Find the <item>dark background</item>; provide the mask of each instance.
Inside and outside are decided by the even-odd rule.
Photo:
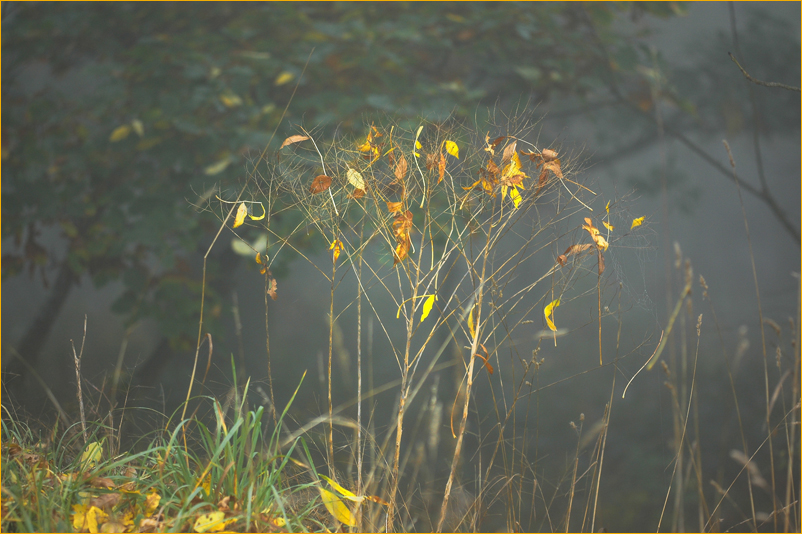
[[[681,275],[673,271],[674,241],[708,283],[716,307],[718,331],[696,285],[693,311],[706,314],[700,343],[699,404],[705,432],[705,469],[711,478],[739,472],[728,451],[741,446],[733,427],[734,411],[723,362],[741,352],[735,378],[744,422],[752,450],[765,438],[761,342],[750,255],[737,191],[721,139],[729,140],[737,165],[749,225],[763,313],[783,328],[778,336],[767,330],[771,387],[798,357],[790,342],[799,332],[787,320],[799,315],[799,93],[749,84],[726,54],[731,51],[754,78],[799,86],[799,3],[594,4],[439,3],[101,4],[2,3],[2,136],[3,402],[42,422],[54,418],[54,409],[37,380],[9,354],[12,348],[27,360],[69,414],[76,411],[70,339],[80,345],[84,313],[88,322],[83,371],[93,396],[105,392],[124,344],[123,383],[131,386],[129,402],[171,412],[186,396],[197,334],[201,260],[220,222],[192,205],[215,185],[231,197],[280,122],[273,149],[300,124],[322,136],[363,135],[372,120],[416,125],[417,117],[472,119],[490,109],[513,115],[528,107],[540,121],[540,136],[584,157],[584,175],[602,196],[626,200],[633,215],[646,215],[645,238],[609,255],[611,279],[622,284],[625,309],[622,353],[644,344],[620,366],[608,444],[601,509],[609,530],[655,528],[671,469],[671,405],[658,370],[643,374],[620,401],[621,388],[653,352],[680,288]],[[327,284],[310,265],[287,254],[276,260],[280,299],[270,304],[272,366],[278,405],[284,405],[306,369],[309,373],[295,407],[300,423],[325,411],[317,369],[326,345]],[[265,385],[263,280],[250,261],[232,252],[230,234],[223,233],[208,262],[207,326],[216,340],[210,391],[222,394],[233,384],[229,357],[243,358],[246,375]],[[555,483],[564,473],[577,439],[568,424],[584,412],[588,426],[599,420],[610,394],[612,368],[597,369],[594,329],[585,328],[544,349],[544,384],[591,371],[540,392],[539,437],[544,479]],[[395,379],[393,366],[377,357],[373,365],[376,385]],[[441,399],[451,406],[456,370],[442,371]],[[242,324],[242,346],[235,333],[231,299],[236,292]],[[337,402],[353,397],[353,377],[338,385]],[[282,123],[280,117],[313,48],[306,71]],[[586,324],[587,316],[561,310],[563,323]],[[308,240],[312,259],[328,257],[323,244]],[[343,317],[342,331],[355,332],[353,317]],[[119,127],[128,127],[124,139],[110,140]],[[774,365],[775,347],[781,347],[781,369]],[[230,163],[218,173],[209,167],[224,160]],[[757,456],[757,464],[767,471],[767,457]],[[476,392],[479,413],[486,392]]]

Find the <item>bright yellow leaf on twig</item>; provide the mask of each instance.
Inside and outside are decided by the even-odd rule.
[[[544,310],[544,315],[549,329],[556,332],[557,329],[553,321],[553,309],[560,305],[560,299],[556,299],[547,305]]]
[[[436,294],[432,294],[425,300],[424,304],[421,317],[419,322],[423,322],[428,316],[434,304],[436,298]]]
[[[459,150],[458,145],[454,142],[446,139],[445,144],[446,152],[451,155],[458,159],[459,159]]]
[[[645,218],[646,217],[640,217],[638,218],[637,218],[632,221],[631,230],[638,226],[639,226],[644,222]]]
[[[334,239],[336,240],[331,243],[330,250],[333,250],[333,261],[336,263],[339,256],[344,247],[342,243],[339,239]]]
[[[244,223],[245,218],[247,214],[247,207],[245,203],[246,202],[242,202],[238,208],[237,211],[234,224],[233,223],[233,228],[236,228],[240,226]]]

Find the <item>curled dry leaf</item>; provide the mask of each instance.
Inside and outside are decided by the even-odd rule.
[[[557,261],[561,266],[565,266],[567,263],[567,259],[569,256],[578,254],[586,250],[590,249],[593,245],[589,244],[579,244],[575,245],[572,245],[567,248],[564,253],[557,257]]]
[[[310,139],[308,136],[300,135],[294,135],[285,139],[280,147],[280,149],[292,144]]]
[[[403,183],[408,169],[408,165],[406,160],[403,154],[400,154],[397,158],[394,170],[395,177],[397,181]]]
[[[507,145],[504,149],[502,156],[501,165],[503,166],[509,162],[513,156],[513,155],[517,155],[516,149],[517,147],[517,141],[513,140],[513,142]],[[520,161],[517,166],[520,168]]]
[[[277,282],[275,278],[271,278],[267,292],[269,296],[270,296],[273,301],[277,300]]]
[[[318,175],[313,181],[311,185],[309,190],[311,194],[318,194],[323,192],[327,190],[330,186],[332,182],[332,178],[328,176],[324,175]]]
[[[444,154],[440,153],[440,156],[438,166],[438,170],[439,174],[438,183],[439,183],[443,180],[444,176],[446,163],[446,159]]]
[[[541,153],[544,161],[547,162],[554,160],[557,158],[558,154],[556,151],[549,149],[544,149]]]

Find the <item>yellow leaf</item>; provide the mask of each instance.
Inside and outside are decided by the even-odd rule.
[[[128,125],[120,126],[113,131],[109,139],[112,142],[117,142],[127,138],[131,131],[131,127]]]
[[[277,517],[272,520],[273,525],[280,528],[284,527],[286,524],[286,520],[283,518]]]
[[[468,324],[470,335],[471,341],[475,336],[475,331],[473,313],[473,308],[472,308],[469,314],[468,320]]]
[[[602,221],[603,225],[610,231],[612,231],[614,230],[614,226],[610,224],[605,221]]]
[[[131,123],[131,125],[134,131],[141,137],[144,135],[144,128],[143,124],[140,120],[136,119],[134,119]]]
[[[354,169],[348,169],[347,174],[347,178],[349,182],[353,186],[358,189],[365,189],[364,181],[362,175]]]
[[[231,162],[231,158],[227,157],[209,166],[204,169],[204,173],[207,175],[213,175],[218,174],[223,171],[228,167]]]
[[[233,226],[234,229],[242,225],[244,221],[247,214],[247,209],[246,205],[243,201],[238,208]]]
[[[517,209],[521,201],[521,196],[517,189],[518,188],[512,187],[510,190],[510,197],[514,204],[515,209],[516,207]]]
[[[448,140],[445,141],[445,146],[447,153],[455,157],[455,158],[459,159],[459,150],[458,146],[455,142]]]
[[[644,222],[645,218],[646,217],[640,217],[638,218],[637,218],[632,221],[631,230],[638,226],[639,226]]]
[[[261,257],[261,254],[257,252],[255,259],[256,263],[261,265],[262,264],[263,264]]]
[[[102,446],[97,442],[90,442],[86,447],[81,458],[81,464],[83,469],[90,469],[96,465],[100,461],[102,453]]]
[[[318,475],[323,479],[327,481],[333,488],[339,492],[348,499],[353,500],[361,501],[363,498],[358,497],[353,493],[346,489],[341,486],[333,480],[328,477],[324,475]]]
[[[218,532],[223,531],[228,524],[236,522],[236,518],[225,520],[225,513],[221,511],[217,511],[202,515],[197,518],[194,524],[193,528],[195,532]]]
[[[319,486],[322,501],[325,506],[332,516],[340,522],[348,526],[352,527],[356,526],[356,521],[351,511],[342,501],[337,495]]]
[[[608,201],[608,202],[605,209],[606,209],[607,214],[609,214],[609,209],[610,201]]]
[[[284,71],[278,75],[274,82],[274,86],[280,86],[290,82],[296,77],[292,72]]]
[[[551,330],[556,332],[557,330],[552,318],[553,314],[553,309],[560,305],[560,299],[556,299],[547,305],[544,310],[544,315],[548,326]]]
[[[207,496],[210,495],[211,483],[211,473],[207,473],[206,477],[204,478],[202,483],[201,486]],[[261,263],[261,261],[257,260],[258,263]],[[258,253],[257,255],[257,259],[259,257]]]
[[[424,304],[421,317],[420,322],[423,322],[428,316],[434,304],[436,298],[436,294],[432,294],[425,300]]]
[[[94,506],[88,508],[84,505],[73,505],[74,514],[73,515],[73,526],[76,530],[81,531],[87,530],[94,534],[98,533],[98,527],[108,519],[108,515],[102,510]]]
[[[242,99],[234,93],[224,93],[219,96],[221,101],[225,106],[230,108],[242,105]]]
[[[255,216],[249,213],[249,217],[254,221],[261,220],[265,217],[266,213],[264,206],[261,202],[255,202],[258,204],[263,208],[263,214],[260,216]]]
[[[155,492],[151,492],[146,496],[145,507],[145,517],[150,517],[159,507],[161,496]],[[209,482],[210,484],[210,477]]]
[[[330,246],[330,250],[333,250],[333,260],[335,264],[340,254],[344,247],[342,243],[339,239],[335,239]]]

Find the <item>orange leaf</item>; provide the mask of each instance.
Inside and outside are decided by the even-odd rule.
[[[477,352],[474,356],[474,357],[478,357],[484,361],[484,365],[488,371],[491,376],[494,372],[494,370],[491,364],[489,363],[488,358],[478,353]],[[480,346],[484,349],[485,353],[487,355],[487,351],[484,346],[480,344]]]
[[[391,213],[401,212],[403,208],[403,202],[394,202],[386,201],[388,211]]]
[[[294,135],[285,139],[282,144],[280,148],[280,149],[285,147],[286,146],[309,139],[309,137],[308,136],[298,135]]]
[[[400,239],[395,249],[395,254],[394,265],[406,258],[411,247],[411,241],[408,235]]]
[[[438,167],[439,174],[438,183],[439,183],[443,180],[445,171],[446,161],[444,154],[440,153],[440,157]]]
[[[333,250],[333,260],[335,264],[340,254],[344,247],[342,243],[339,239],[335,239],[330,246],[330,250]]]
[[[311,194],[317,194],[323,192],[329,188],[332,182],[332,178],[325,175],[318,175],[313,181],[311,185],[309,190]]]

